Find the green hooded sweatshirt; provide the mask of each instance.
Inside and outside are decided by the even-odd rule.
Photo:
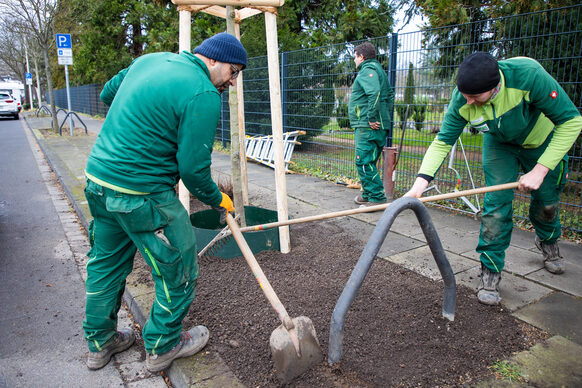
[[[524,148],[536,148],[542,145],[553,131],[553,137],[537,162],[553,170],[570,149],[580,133],[582,126],[582,117],[564,90],[552,76],[535,60],[527,57],[518,57],[498,62],[501,75],[501,84],[499,92],[488,102],[482,106],[468,105],[466,100],[456,88],[454,92],[440,131],[426,153],[419,171],[420,176],[430,181],[435,175],[444,159],[464,129],[468,124],[486,136],[492,136],[502,143],[518,145]]]
[[[102,101],[111,107],[88,159],[86,171],[88,178],[100,184],[121,191],[136,194],[153,193],[173,189],[180,178],[194,196],[210,206],[218,206],[223,198],[211,175],[211,154],[221,106],[220,94],[212,83],[206,65],[191,53],[184,51],[180,54],[168,53],[158,53],[145,55],[137,59],[127,68],[121,71],[106,84],[101,94]]]
[[[390,114],[392,110],[394,94],[387,77],[386,73],[379,62],[374,59],[368,59],[359,64],[357,69],[359,72],[353,84],[349,102],[349,117],[351,128],[369,128],[369,122],[380,122],[380,130],[389,130],[391,122],[390,118]]]

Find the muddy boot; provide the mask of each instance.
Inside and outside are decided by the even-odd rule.
[[[87,367],[92,370],[96,370],[102,368],[107,365],[114,354],[124,351],[130,347],[131,347],[135,340],[135,334],[133,330],[128,328],[118,331],[118,335],[114,340],[109,342],[101,351],[95,352],[89,352],[87,359]]]
[[[535,237],[535,244],[538,249],[543,253],[545,269],[554,274],[562,274],[565,270],[565,266],[563,258],[560,255],[558,246],[557,242],[550,244],[543,243],[540,241],[538,236]]]
[[[151,372],[158,372],[168,368],[175,359],[191,356],[200,351],[207,343],[209,339],[209,332],[207,328],[201,325],[193,328],[186,332],[182,332],[180,342],[173,348],[166,353],[153,355],[147,353],[146,358],[146,367]]]
[[[368,201],[364,199],[362,195],[360,194],[354,198],[354,202],[359,205],[364,205],[368,203]]]
[[[499,285],[501,278],[501,273],[496,273],[492,272],[486,267],[482,264],[482,271],[480,283],[478,289],[477,295],[479,302],[489,305],[498,305],[501,300],[499,293]]]

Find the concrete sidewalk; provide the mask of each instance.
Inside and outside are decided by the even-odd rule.
[[[534,244],[534,232],[514,229],[501,284],[502,304],[518,318],[535,326],[549,331],[553,336],[546,346],[537,346],[516,356],[514,361],[520,365],[523,376],[536,386],[582,386],[582,324],[582,246],[573,243],[560,241],[560,250],[566,261],[566,274],[554,275],[543,269],[543,257]],[[83,193],[85,179],[83,172],[90,149],[103,122],[83,116],[90,135],[70,136],[46,135],[40,129],[50,128],[50,117],[38,118],[29,113],[25,115],[27,124],[33,132],[86,229],[91,217]],[[431,217],[456,277],[457,284],[463,284],[476,290],[481,267],[476,251],[480,222],[469,217],[429,207]],[[440,274],[413,211],[406,210],[397,217],[378,256],[408,268],[433,279],[440,279]],[[294,218],[355,208],[353,201],[358,191],[305,175],[287,174],[287,183],[289,215]],[[242,386],[217,355],[207,353],[174,362],[168,373],[174,386],[188,386],[198,383],[205,387]],[[274,171],[266,166],[248,163],[249,201],[266,208],[276,209]],[[143,326],[153,299],[153,290],[132,286],[134,282],[128,281],[125,298],[137,322]],[[359,230],[358,238],[366,242],[383,212],[367,213],[341,218],[341,224],[350,230]],[[216,180],[230,176],[230,160],[228,155],[214,152],[212,168]]]

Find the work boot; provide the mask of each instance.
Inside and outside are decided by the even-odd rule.
[[[87,359],[87,367],[92,370],[96,370],[102,368],[107,365],[114,354],[124,351],[131,347],[135,340],[135,332],[130,328],[120,329],[116,338],[108,343],[101,351],[95,352],[89,352]]]
[[[146,367],[151,372],[158,372],[168,368],[175,359],[191,356],[202,350],[209,340],[209,330],[204,326],[199,325],[186,332],[182,332],[180,342],[173,348],[166,353],[153,355],[148,353],[146,356]]]
[[[490,271],[486,266],[482,265],[482,270],[480,283],[478,289],[477,295],[479,302],[489,305],[498,305],[501,300],[499,293],[499,285],[501,278],[501,273],[495,273]]]
[[[360,205],[359,208],[363,208],[375,206],[385,204],[385,202],[367,202],[365,203]],[[376,210],[379,211],[381,210]]]
[[[538,249],[543,253],[545,269],[554,274],[560,274],[564,273],[565,269],[565,265],[563,259],[560,255],[558,246],[557,242],[551,243],[542,243],[537,235],[535,238],[535,244]]]
[[[368,203],[368,201],[364,199],[362,195],[360,194],[354,198],[354,202],[359,205],[363,205]]]

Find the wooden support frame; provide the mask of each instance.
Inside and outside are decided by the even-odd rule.
[[[255,6],[272,7],[279,7],[284,4],[284,0],[210,0],[211,5],[231,6],[242,7],[251,7]],[[172,0],[172,2],[178,6],[185,5],[209,5],[209,0]]]
[[[180,50],[187,46],[190,52],[190,25],[192,12],[204,12],[219,17],[228,18],[227,9],[219,6],[246,6],[251,7],[240,10],[234,10],[237,36],[240,40],[239,24],[241,20],[265,12],[265,26],[266,32],[270,95],[273,140],[274,138],[276,194],[278,217],[280,221],[288,219],[287,193],[285,173],[285,164],[284,157],[280,75],[279,71],[278,46],[276,16],[278,7],[283,5],[284,0],[211,0],[212,4],[208,4],[208,0],[171,0],[177,5],[180,12]],[[281,253],[290,253],[290,247],[289,226],[279,227],[280,249]],[[238,110],[239,128],[239,139],[244,139],[244,105],[239,102]],[[243,175],[243,181],[246,183],[246,158],[241,158],[239,153],[239,159],[244,159],[245,163],[241,163]],[[242,89],[241,78],[237,84],[237,94],[242,98]],[[243,156],[245,149],[243,140],[239,147]],[[180,192],[184,189],[189,200],[189,193],[181,185]],[[182,43],[182,39],[188,39],[188,43]],[[182,193],[180,199],[184,205]],[[189,33],[182,33],[186,28]],[[248,187],[245,192],[248,196]],[[243,202],[248,202],[248,198]],[[187,208],[189,212],[189,202]]]

